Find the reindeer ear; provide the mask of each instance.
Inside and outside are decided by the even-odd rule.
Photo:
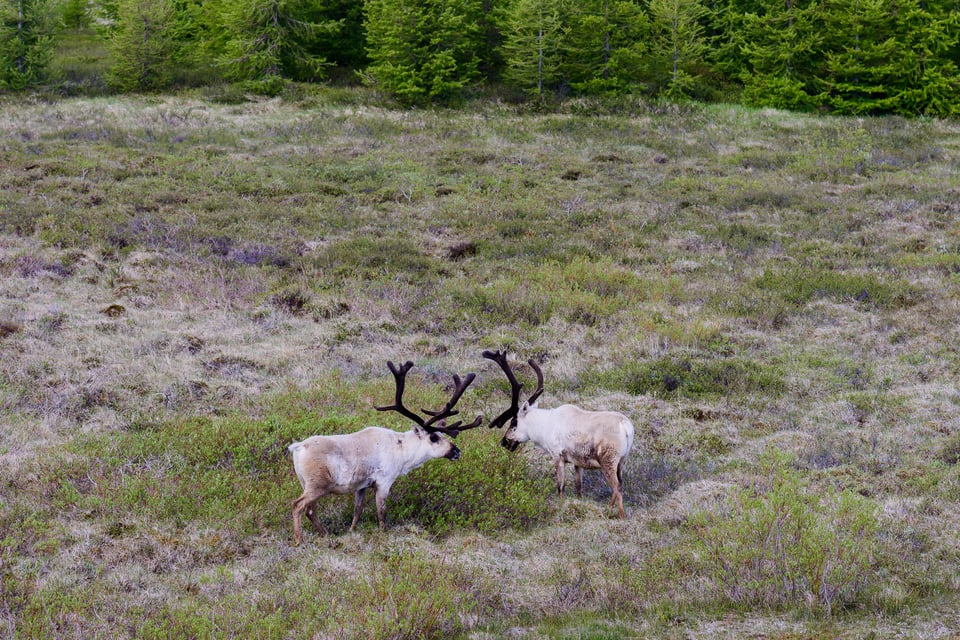
[[[518,417],[523,417],[527,414],[531,407],[531,405],[528,401],[524,401],[518,410]]]

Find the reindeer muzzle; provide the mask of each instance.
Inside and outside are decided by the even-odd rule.
[[[517,450],[521,443],[515,440],[511,440],[506,437],[503,437],[500,444],[509,451],[513,452]]]
[[[448,459],[453,461],[458,460],[461,456],[461,451],[455,445],[451,449],[444,457]]]

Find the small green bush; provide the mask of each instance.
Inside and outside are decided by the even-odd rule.
[[[460,530],[475,530],[488,534],[503,530],[526,530],[547,520],[553,514],[555,506],[550,499],[554,493],[554,487],[547,477],[530,469],[523,456],[511,453],[499,445],[500,433],[467,433],[456,440],[463,454],[457,462],[438,461],[426,464],[395,484],[388,502],[388,518],[393,521],[413,521],[437,536]]]
[[[783,456],[775,455],[766,458],[764,472],[770,486],[743,489],[731,498],[729,508],[719,512],[697,514],[689,524],[719,595],[737,606],[800,607],[828,615],[859,600],[876,579],[874,553],[879,526],[876,504],[849,491],[816,491],[804,481]]]
[[[475,285],[459,282],[447,286],[456,304],[469,317],[492,316],[503,322],[516,322],[536,326],[546,323],[556,314],[571,323],[594,326],[639,303],[647,294],[645,283],[637,275],[608,259],[594,259],[578,256],[564,262],[549,260],[528,271],[504,274],[490,283]]]
[[[940,448],[937,457],[946,464],[951,465],[956,465],[960,464],[960,432],[947,439]]]
[[[447,285],[455,307],[459,312],[456,321],[460,321],[460,316],[476,319],[495,319],[496,323],[511,324],[518,323],[535,326],[548,322],[553,315],[555,303],[552,296],[536,282],[524,282],[519,279],[501,278],[489,284],[469,284],[464,282]]]
[[[649,361],[637,360],[626,363],[605,371],[584,377],[585,381],[607,389],[624,391],[635,395],[646,394],[661,396],[682,396],[691,398],[757,392],[776,395],[783,391],[785,384],[781,370],[775,365],[763,364],[737,356],[707,356],[695,354],[668,356]]]

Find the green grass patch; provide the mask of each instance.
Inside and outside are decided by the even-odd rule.
[[[533,326],[545,324],[555,313],[569,322],[591,326],[602,323],[635,306],[645,299],[648,294],[644,281],[634,273],[605,258],[595,260],[584,257],[575,257],[566,262],[546,261],[528,270],[518,271],[513,269],[488,283],[475,283],[463,280],[447,285],[447,289],[460,312],[470,317],[490,317],[499,322],[521,323]]]
[[[320,249],[309,261],[310,266],[321,271],[331,282],[338,282],[345,278],[357,278],[367,280],[401,279],[420,282],[434,278],[443,270],[443,262],[423,253],[420,246],[411,239],[400,236],[361,236],[334,242]]]
[[[884,309],[893,309],[911,306],[918,301],[920,292],[906,282],[879,277],[873,274],[851,273],[832,270],[824,266],[814,266],[807,268],[799,267],[787,270],[768,269],[752,283],[755,288],[773,295],[795,307],[801,307],[816,299],[827,299],[839,302],[856,302]]]
[[[315,407],[330,393],[329,389],[310,398],[300,394],[276,402],[279,412],[253,421],[241,415],[176,419],[111,436],[80,437],[58,454],[37,463],[38,487],[52,507],[86,513],[107,520],[116,535],[132,533],[144,519],[180,528],[190,523],[248,537],[265,531],[284,532],[290,527],[290,503],[301,493],[286,446],[309,436],[352,432],[373,424],[387,425],[397,422],[371,410],[348,412],[332,407]],[[435,460],[396,481],[388,501],[389,523],[411,522],[438,536],[469,529],[489,533],[505,530],[524,530],[548,518],[553,511],[551,484],[545,477],[532,474],[521,456],[512,456],[498,445],[500,434],[486,431],[462,434],[457,443],[463,453],[460,461]],[[320,501],[317,509],[334,531],[342,530],[352,515],[352,498],[332,495]],[[443,390],[410,388],[404,400],[412,406],[440,406]],[[388,399],[390,392],[379,385],[359,385],[349,392],[352,398],[367,392]],[[376,526],[375,507],[367,507],[363,521]],[[411,428],[401,419],[398,430]]]
[[[778,365],[761,363],[739,356],[712,356],[692,353],[661,357],[652,360],[628,362],[585,377],[586,384],[639,395],[646,394],[664,397],[682,397],[693,398],[760,393],[776,396],[785,389],[784,375]]]

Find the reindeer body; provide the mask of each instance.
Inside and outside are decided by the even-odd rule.
[[[460,457],[460,450],[449,440],[416,426],[411,430],[403,433],[380,427],[368,427],[356,433],[325,436],[313,436],[289,446],[296,474],[303,489],[303,495],[295,501],[293,510],[295,543],[299,544],[302,539],[301,517],[304,511],[321,534],[326,534],[326,530],[315,515],[314,506],[319,498],[331,494],[355,494],[354,515],[350,530],[354,530],[363,509],[366,488],[375,488],[378,519],[381,529],[385,528],[385,515],[386,499],[395,480],[433,459],[444,458],[455,460]]]
[[[624,462],[632,447],[634,436],[634,428],[631,421],[620,413],[609,411],[586,411],[569,403],[553,409],[544,409],[524,403],[518,413],[516,425],[509,428],[504,436],[504,445],[513,450],[522,442],[530,441],[553,458],[559,495],[563,496],[565,481],[565,463],[572,463],[575,468],[575,486],[578,496],[582,496],[582,469],[600,469],[610,485],[613,493],[610,503],[617,507],[621,517],[625,517],[622,499],[622,471]]]
[[[544,388],[542,371],[534,360],[527,360],[537,376],[538,386],[528,400],[520,404],[521,383],[517,380],[508,362],[505,351],[484,351],[482,355],[498,364],[506,375],[511,387],[511,406],[490,422],[490,428],[498,428],[510,422],[500,444],[514,452],[521,443],[530,441],[553,457],[559,495],[563,496],[565,480],[564,464],[574,463],[577,495],[582,496],[582,472],[584,468],[601,470],[612,489],[611,503],[618,508],[620,517],[625,517],[622,494],[624,462],[632,447],[634,436],[634,428],[631,421],[621,413],[610,411],[587,411],[568,403],[554,409],[540,409],[536,403]]]
[[[350,529],[354,530],[362,512],[366,489],[375,488],[378,520],[381,531],[385,527],[386,499],[395,480],[431,460],[439,458],[458,460],[461,452],[447,436],[454,438],[462,431],[480,426],[482,419],[479,415],[472,424],[464,425],[459,421],[447,426],[445,419],[457,414],[453,407],[476,376],[471,373],[463,380],[454,374],[454,392],[445,406],[437,411],[425,411],[430,418],[424,418],[404,407],[402,400],[406,374],[414,366],[411,361],[398,367],[387,362],[396,382],[395,404],[376,408],[380,411],[397,411],[416,423],[411,431],[399,432],[380,427],[368,427],[355,433],[325,436],[317,435],[289,445],[295,472],[303,490],[302,495],[293,502],[294,545],[302,543],[302,517],[304,512],[321,535],[328,533],[315,514],[315,505],[321,497],[331,494],[354,494],[354,513]]]

